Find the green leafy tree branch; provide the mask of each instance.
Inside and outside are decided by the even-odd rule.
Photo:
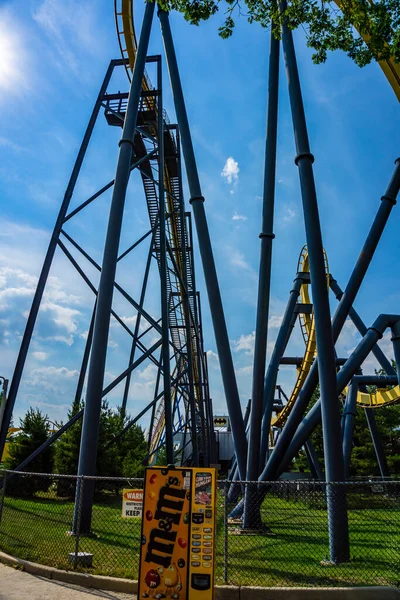
[[[317,64],[325,62],[329,51],[342,50],[361,68],[374,60],[381,61],[391,58],[400,63],[400,0],[380,0],[376,2],[369,0],[291,0],[279,3],[274,0],[158,0],[159,7],[168,11],[175,10],[181,12],[189,23],[198,25],[217,13],[222,12],[224,16],[224,22],[219,28],[219,35],[223,38],[228,38],[232,35],[237,19],[244,16],[251,23],[258,23],[265,28],[272,28],[275,38],[280,38],[283,24],[286,23],[291,30],[301,27],[305,32],[307,44],[313,50],[312,61]]]

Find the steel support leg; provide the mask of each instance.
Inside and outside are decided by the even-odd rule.
[[[302,278],[298,275],[294,281],[293,289],[291,290],[288,303],[283,318],[268,367],[265,379],[264,390],[264,415],[262,425],[260,457],[260,473],[264,467],[268,450],[271,421],[276,383],[279,369],[280,361],[284,353],[297,317],[294,311],[298,300],[302,283]]]
[[[304,448],[308,464],[313,478],[320,481],[324,481],[324,474],[321,467],[319,462],[318,457],[311,439],[310,439],[305,443]]]
[[[96,101],[81,145],[75,163],[59,212],[39,278],[21,344],[9,392],[8,399],[0,432],[0,457],[2,456],[7,435],[23,371],[38,313],[60,234],[82,165],[100,109],[105,94],[115,66],[115,61],[111,61],[107,71]]]
[[[171,386],[170,361],[169,334],[169,302],[167,281],[166,232],[165,197],[164,174],[164,124],[162,94],[162,66],[160,58],[157,64],[158,98],[158,140],[159,198],[160,222],[160,270],[161,292],[162,337],[163,382],[164,392],[164,405],[166,448],[166,457],[168,466],[174,464],[173,425]]]
[[[390,473],[386,459],[383,446],[381,437],[376,421],[374,411],[375,410],[366,408],[364,411],[367,421],[368,426],[371,436],[380,472],[382,478],[386,478],[390,477]]]
[[[309,261],[318,357],[318,367],[320,383],[326,482],[344,481],[343,457],[341,445],[339,401],[336,392],[336,373],[334,343],[333,339],[321,232],[317,199],[312,166],[314,159],[310,151],[308,136],[292,33],[288,26],[283,25],[282,37],[286,66],[297,154],[295,161],[299,170]],[[332,562],[343,562],[349,560],[349,544],[346,499],[344,491],[338,488],[334,497],[330,495],[331,486],[328,486],[327,495],[329,531],[330,558]]]
[[[393,346],[396,368],[396,374],[400,385],[400,320],[394,323],[391,328],[392,336],[391,340],[393,344]]]
[[[78,469],[78,475],[95,476],[102,393],[112,301],[119,244],[126,193],[130,172],[133,144],[140,98],[142,81],[155,3],[148,3],[146,7],[129,97],[121,141],[111,205],[97,300],[92,349],[89,366],[87,390]],[[92,505],[94,488],[92,480],[88,480],[84,490],[81,505],[81,532],[90,534],[91,528]]]
[[[353,380],[348,387],[345,405],[343,411],[343,442],[342,440],[344,462],[345,476],[347,480],[349,476],[353,437],[354,426],[354,422],[356,414],[356,404],[358,389],[358,384]]]
[[[246,472],[247,445],[238,390],[220,291],[213,254],[210,236],[204,208],[204,199],[202,195],[194,153],[175,51],[170,27],[168,13],[159,10],[159,14],[175,107],[182,142],[182,146],[191,198],[202,262],[220,365],[227,405],[230,417],[235,450],[237,455],[241,477],[245,480]]]
[[[274,237],[273,230],[275,190],[276,158],[278,111],[279,68],[280,41],[275,38],[271,29],[270,40],[267,122],[264,179],[262,224],[259,271],[258,295],[256,321],[250,424],[248,443],[247,468],[246,481],[255,481],[259,474],[259,460],[261,437],[261,427],[263,412],[263,394],[267,347],[272,251],[272,245]],[[254,495],[257,491],[257,486],[247,485],[243,519],[243,529],[255,529],[261,526],[261,517],[257,506],[254,502]]]

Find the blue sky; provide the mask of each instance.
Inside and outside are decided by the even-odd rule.
[[[0,0],[0,375],[11,376],[32,295],[56,216],[87,121],[110,58],[119,57],[111,0]],[[269,34],[257,25],[250,25],[240,18],[232,39],[223,41],[216,34],[222,15],[196,28],[187,24],[180,15],[172,15],[171,20],[201,179],[242,402],[250,396],[254,334],[262,193]],[[313,154],[324,242],[332,273],[344,288],[399,154],[400,124],[396,97],[376,64],[360,70],[343,54],[330,55],[326,65],[313,66],[301,32],[295,38]],[[40,407],[51,419],[64,420],[72,399],[94,298],[59,251],[54,263],[26,367],[15,414],[15,423],[30,405]],[[295,273],[298,256],[305,238],[283,59],[281,66],[277,179],[269,351],[273,345]],[[381,244],[355,304],[368,326],[380,312],[398,312],[400,296],[398,271],[400,210],[395,207]],[[101,115],[71,206],[76,206],[114,176],[120,131],[109,128]],[[100,262],[110,197],[107,193],[66,229]],[[197,252],[196,273],[202,300],[205,342],[209,354],[211,389],[216,413],[226,412],[200,260]],[[137,175],[129,184],[121,249],[147,230],[148,222],[143,193]],[[153,366],[145,363],[134,377],[128,407],[133,415],[151,399],[155,375]],[[126,367],[129,344],[125,334],[113,324],[111,328],[106,379],[107,383]],[[140,288],[145,253],[143,249],[119,270],[118,277],[137,298]],[[154,315],[159,315],[158,275],[153,267],[146,309]],[[359,339],[348,322],[338,345],[339,354],[348,355]],[[115,307],[130,325],[135,317],[128,305],[116,297]],[[281,368],[280,381],[288,394],[294,377],[293,368]],[[162,52],[159,24],[155,22],[149,52]],[[127,82],[123,71],[111,81],[110,91],[126,90]],[[302,354],[301,335],[296,331],[287,354]],[[164,102],[172,122],[175,116],[169,89]],[[108,397],[112,405],[120,404],[121,386]],[[141,21],[143,6],[135,3],[136,25]],[[381,345],[391,355],[389,337],[384,338]],[[364,372],[371,372],[375,363],[368,359]],[[94,282],[98,281],[95,271],[88,270]]]

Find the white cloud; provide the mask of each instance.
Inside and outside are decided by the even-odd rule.
[[[243,351],[247,355],[254,355],[255,334],[255,330],[251,333],[246,335],[242,334],[238,339],[233,341],[233,347],[235,352]]]
[[[52,302],[44,302],[41,307],[44,312],[48,312],[51,316],[51,320],[58,326],[66,330],[70,334],[75,334],[78,328],[76,318],[78,316],[81,314],[78,310],[56,304]]]
[[[232,217],[232,220],[239,221],[239,220],[243,221],[247,221],[248,219],[248,217],[244,215],[240,214],[239,215],[236,211]]]
[[[278,328],[281,326],[283,318],[283,316],[280,316],[274,315],[270,317],[269,316],[268,327],[273,329]]]
[[[125,324],[132,327],[133,326],[136,324],[137,316],[138,315],[134,315],[132,316],[122,316],[121,319]],[[117,323],[116,320],[115,323]]]
[[[82,304],[83,297],[64,291],[68,284],[64,275],[62,280],[54,276],[49,276],[41,305],[38,326],[35,331],[37,339],[58,341],[72,346],[75,336],[78,332],[79,322],[82,312],[73,306]],[[0,313],[8,317],[9,325],[15,339],[19,336],[19,332],[24,325],[22,318],[26,319],[29,313],[30,301],[34,294],[37,283],[37,277],[21,268],[4,267],[0,267]],[[30,268],[29,263],[26,268]]]
[[[48,336],[37,338],[42,340],[43,341],[53,341],[57,342],[64,343],[69,346],[72,346],[74,342],[74,338],[73,335],[66,336],[60,335],[55,335],[53,336]]]
[[[31,371],[28,381],[26,383],[33,387],[38,387],[54,393],[58,393],[62,392],[65,385],[76,380],[79,375],[78,370],[70,370],[64,367],[47,366],[49,367],[42,367]]]
[[[207,361],[209,366],[213,368],[219,368],[219,359],[218,354],[214,352],[211,350],[207,350],[206,355],[207,353]]]
[[[247,270],[252,271],[252,269],[250,265],[245,259],[243,253],[238,250],[233,250],[230,254],[230,261],[232,266],[240,268]]]
[[[8,300],[12,300],[19,297],[28,297],[33,296],[34,289],[30,289],[25,287],[11,287],[0,291],[0,310],[4,310],[9,308]]]
[[[139,371],[139,378],[147,382],[155,382],[158,370],[158,367],[152,363],[149,363],[143,370]]]
[[[252,365],[248,365],[240,368],[235,371],[238,376],[247,376],[251,374],[253,370],[253,366]]]
[[[47,359],[48,355],[48,353],[41,351],[36,351],[32,353],[33,357],[40,361],[43,361]]]
[[[26,149],[5,137],[0,137],[0,146],[4,147],[8,149],[18,153],[21,152],[26,151]],[[1,45],[0,47],[0,55],[1,53]]]
[[[237,183],[239,176],[239,171],[240,171],[239,167],[238,162],[233,159],[233,157],[229,157],[226,162],[220,175],[225,178],[228,184]]]
[[[296,211],[292,208],[290,207],[286,207],[284,211],[283,217],[282,219],[284,223],[288,223],[294,220],[297,215]]]

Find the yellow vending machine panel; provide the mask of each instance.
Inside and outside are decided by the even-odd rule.
[[[186,600],[188,596],[187,576],[190,523],[191,469],[167,468],[147,468],[145,472],[144,499],[142,523],[142,534],[139,571],[138,598]]]
[[[214,469],[173,468],[152,467],[146,469],[145,476],[141,548],[140,554],[138,598],[182,600],[212,600],[214,583],[216,474]]]
[[[193,468],[192,472],[191,491],[191,513],[190,546],[189,579],[188,583],[189,591],[189,600],[212,600],[214,587],[215,543],[215,518],[216,496],[216,469],[207,469]]]

